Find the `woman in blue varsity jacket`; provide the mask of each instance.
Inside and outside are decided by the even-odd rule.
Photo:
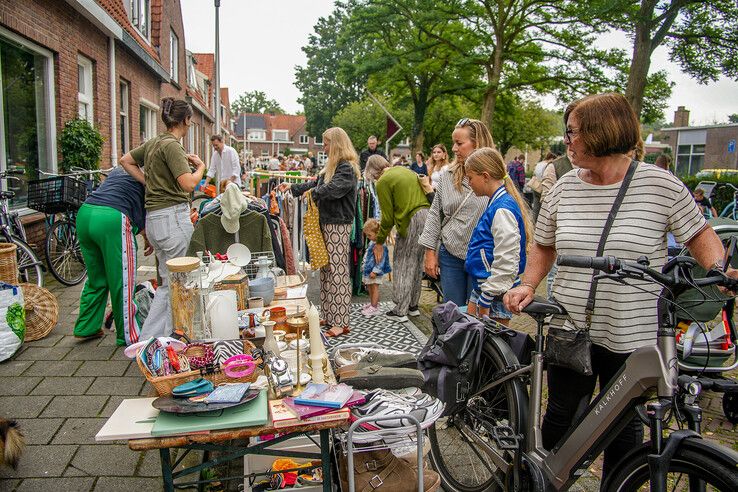
[[[465,270],[477,282],[468,302],[468,313],[480,317],[485,315],[507,325],[513,314],[504,307],[501,296],[519,281],[518,277],[525,270],[527,238],[531,236],[532,227],[528,213],[528,207],[517,188],[506,172],[506,166],[501,155],[496,149],[485,147],[473,152],[465,162],[465,172],[470,185],[476,196],[489,196],[489,201],[473,232],[469,245],[465,262]]]

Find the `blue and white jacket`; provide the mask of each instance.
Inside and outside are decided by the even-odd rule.
[[[377,276],[381,276],[391,272],[388,249],[386,245],[384,245],[382,259],[379,264],[376,263],[374,253],[373,255],[373,250],[375,243],[374,241],[369,241],[364,257],[363,270],[363,276],[368,277],[373,272],[377,274]]]
[[[478,288],[481,292],[479,298],[479,307],[489,307],[494,297],[503,294],[519,281],[519,275],[524,271],[526,263],[526,239],[524,222],[519,206],[503,186],[498,189],[490,199],[472,234],[468,248],[465,263],[465,270],[476,280]]]

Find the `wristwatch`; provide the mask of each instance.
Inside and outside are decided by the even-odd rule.
[[[264,357],[264,361],[267,368],[268,381],[277,398],[281,398],[292,394],[293,388],[292,380],[288,365],[285,360],[271,352],[267,352]]]

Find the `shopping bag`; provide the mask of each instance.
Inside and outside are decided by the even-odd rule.
[[[11,357],[20,347],[24,341],[26,328],[25,323],[25,314],[23,297],[22,292],[20,287],[7,284],[0,282],[0,361],[3,361]]]
[[[304,233],[310,256],[310,265],[313,270],[317,270],[328,264],[328,254],[320,226],[319,221],[319,214],[317,206],[312,198],[311,191],[306,192],[307,210],[304,220]]]

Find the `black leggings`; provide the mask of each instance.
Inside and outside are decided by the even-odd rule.
[[[587,376],[560,366],[549,365],[547,370],[548,390],[548,403],[542,426],[542,436],[544,449],[551,450],[566,433],[573,422],[577,421],[590,403],[598,376],[600,388],[604,388],[623,365],[630,354],[619,354],[597,345],[592,345],[592,357],[593,375]],[[603,479],[625,454],[639,446],[643,441],[643,426],[640,420],[636,417],[626,426],[604,451]]]

